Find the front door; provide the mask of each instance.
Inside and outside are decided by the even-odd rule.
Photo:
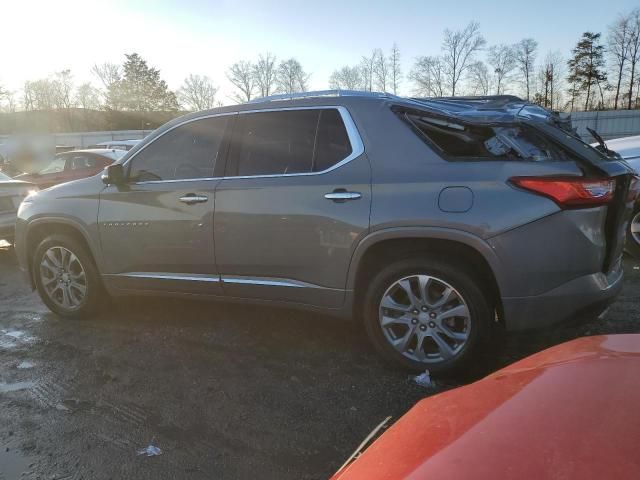
[[[359,240],[368,232],[370,207],[370,167],[359,136],[345,108],[298,109],[238,114],[224,178],[216,189],[215,241],[217,262],[225,295],[238,297],[288,301],[327,307],[336,307],[342,304],[350,259]]]
[[[125,165],[129,181],[123,186],[107,186],[100,195],[99,224],[105,279],[112,288],[212,294],[220,293],[219,276],[216,266],[213,246],[214,192],[218,180],[213,178],[216,161],[224,150],[224,140],[229,116],[218,116],[195,120],[166,131],[131,158]]]

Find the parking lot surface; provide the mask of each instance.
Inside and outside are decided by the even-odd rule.
[[[578,336],[594,334],[640,332],[640,264],[627,257],[625,289],[604,320],[587,320],[542,332],[507,337],[504,347],[486,352],[484,361],[464,378],[442,380],[430,391],[409,382],[407,373],[388,367],[377,358],[358,327],[322,316],[275,308],[165,299],[119,299],[99,317],[77,321],[63,320],[50,313],[22,281],[11,249],[0,249],[0,478],[87,479],[131,478],[142,479],[188,478],[199,479],[312,479],[329,477],[376,424],[391,414],[396,419],[420,398],[471,380],[541,349]],[[138,451],[152,445],[160,449],[160,456],[138,456]]]

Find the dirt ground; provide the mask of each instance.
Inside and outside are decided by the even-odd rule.
[[[255,479],[323,479],[331,475],[375,425],[389,415],[397,418],[420,398],[456,384],[450,380],[431,392],[409,382],[407,374],[384,365],[369,347],[361,331],[348,324],[317,315],[262,307],[156,299],[119,299],[116,306],[98,318],[79,321],[63,320],[48,312],[38,298],[22,283],[12,250],[0,249],[0,478],[87,479]],[[578,336],[605,333],[640,332],[640,263],[626,258],[626,281],[623,293],[605,319],[559,327],[551,331],[507,337],[505,347],[490,354],[481,365],[458,383],[467,382],[535,351]],[[137,455],[137,451],[151,445],[161,448],[161,456],[149,457]]]

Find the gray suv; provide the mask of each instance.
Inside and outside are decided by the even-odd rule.
[[[443,373],[463,366],[500,325],[511,331],[547,326],[585,309],[601,311],[621,289],[624,238],[637,188],[632,170],[622,161],[611,160],[580,140],[556,115],[514,97],[419,99],[353,92],[319,92],[297,96],[271,97],[257,102],[187,115],[162,126],[101,175],[60,185],[26,198],[19,210],[15,243],[20,264],[48,307],[61,316],[83,317],[95,311],[107,295],[131,294],[201,296],[295,306],[362,321],[372,343],[383,356],[405,367]]]

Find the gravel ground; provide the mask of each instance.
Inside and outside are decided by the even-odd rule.
[[[485,359],[467,378],[440,382],[432,392],[410,383],[406,374],[386,366],[375,356],[358,328],[322,316],[279,309],[164,299],[123,299],[98,318],[80,321],[63,320],[48,312],[38,298],[22,283],[12,250],[0,249],[0,478],[87,479],[131,478],[140,479],[186,478],[191,479],[313,479],[329,477],[373,427],[388,415],[397,418],[422,397],[471,380],[538,350],[578,336],[605,333],[640,332],[640,271],[637,262],[627,258],[625,291],[604,320],[593,320],[538,333],[506,337],[505,346]],[[161,456],[143,457],[136,452],[152,444],[162,450]]]

